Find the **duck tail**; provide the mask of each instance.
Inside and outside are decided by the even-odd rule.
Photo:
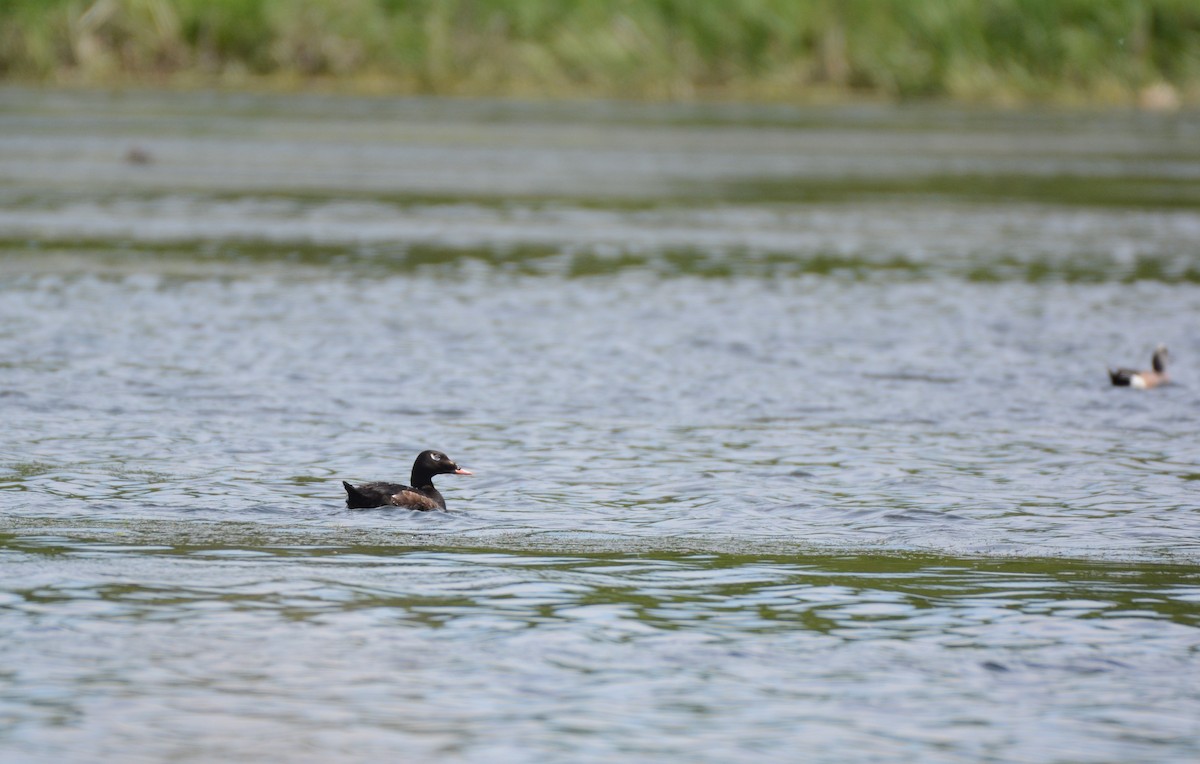
[[[1131,374],[1127,371],[1123,369],[1109,369],[1108,371],[1111,382],[1114,386],[1129,386],[1131,383]]]
[[[365,496],[352,485],[346,481],[341,482],[347,494],[346,504],[348,508],[357,508],[371,505]]]

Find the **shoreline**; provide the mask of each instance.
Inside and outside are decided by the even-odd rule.
[[[185,73],[166,76],[128,76],[100,79],[80,77],[44,78],[0,78],[0,90],[54,93],[87,92],[109,94],[186,94],[241,95],[270,97],[303,96],[389,100],[421,100],[474,101],[516,104],[615,104],[632,106],[731,109],[757,107],[805,110],[811,109],[878,108],[897,109],[922,108],[1004,113],[1037,112],[1070,114],[1139,113],[1168,115],[1196,113],[1200,108],[1200,98],[1182,98],[1177,91],[1152,90],[1120,96],[1090,97],[1083,93],[1069,92],[1053,98],[972,98],[941,96],[898,98],[867,91],[820,89],[786,97],[732,89],[719,89],[685,98],[659,97],[647,94],[611,93],[596,89],[538,90],[531,88],[431,91],[404,87],[400,82],[376,78],[303,78],[285,75],[228,78],[222,77],[200,77]]]

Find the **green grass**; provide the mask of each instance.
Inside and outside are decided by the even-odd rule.
[[[129,84],[323,86],[366,91],[470,95],[604,97],[667,99],[725,98],[792,101],[850,97],[939,98],[986,102],[1130,103],[1153,92],[1190,103],[1200,101],[1200,1],[1187,0],[687,0],[161,0],[0,0],[0,76],[10,80],[111,85]]]

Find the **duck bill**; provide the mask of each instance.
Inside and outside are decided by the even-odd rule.
[[[474,474],[470,471],[465,469],[459,468],[454,471],[453,475],[454,474],[459,475],[465,475],[469,476]]]

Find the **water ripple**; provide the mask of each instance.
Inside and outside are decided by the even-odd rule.
[[[917,111],[835,113],[825,128],[794,115],[745,126],[711,116],[694,125],[647,107],[613,108],[596,127],[548,106],[513,115],[497,104],[345,101],[334,116],[326,100],[0,92],[0,422],[0,647],[0,755],[7,761],[190,760],[553,762],[774,760],[972,762],[1197,761],[1200,532],[1196,398],[1200,345],[1186,317],[1200,314],[1193,115],[1156,121],[1060,115],[954,115],[953,128],[913,120]],[[450,511],[347,510],[340,480],[406,479],[416,452],[443,448],[476,476],[438,478]],[[1144,363],[1158,341],[1171,346],[1173,385],[1145,392],[1110,387],[1105,366]],[[158,160],[136,169],[119,160],[136,139]]]

